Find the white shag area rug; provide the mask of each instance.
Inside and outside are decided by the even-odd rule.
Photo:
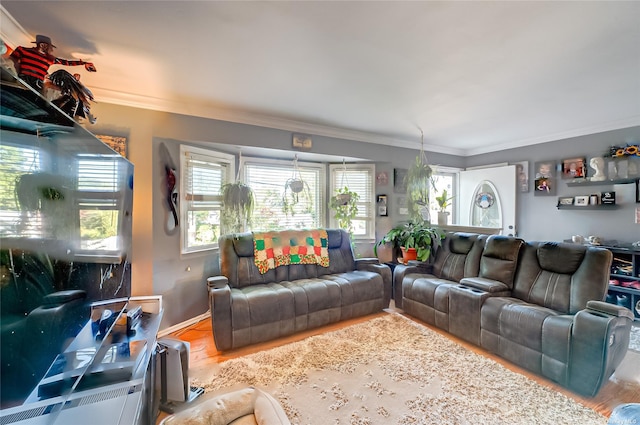
[[[441,335],[394,312],[355,325],[217,364],[205,374],[192,375],[192,385],[203,386],[207,392],[215,394],[250,385],[266,390],[280,401],[293,424],[341,425],[408,424],[512,424],[606,424],[607,418],[566,396],[508,369],[492,360],[472,352]]]

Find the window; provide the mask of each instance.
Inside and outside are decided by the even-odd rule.
[[[250,186],[254,193],[255,205],[252,230],[257,231],[266,231],[290,228],[316,228],[323,227],[326,212],[325,179],[325,166],[321,164],[253,158],[243,158],[241,165],[244,182]],[[294,193],[286,187],[287,183],[296,176],[304,181],[304,186],[302,192]]]
[[[123,249],[120,245],[122,241],[118,238],[124,217],[120,215],[122,211],[122,201],[124,188],[119,188],[118,184],[127,181],[119,178],[121,171],[121,157],[112,154],[106,155],[82,154],[77,157],[77,190],[77,200],[80,234],[80,251],[117,251]]]
[[[3,143],[0,147],[0,157],[2,161],[2,171],[0,175],[0,235],[5,237],[9,236],[32,237],[42,237],[40,212],[35,208],[29,208],[25,205],[21,206],[19,201],[20,195],[16,196],[16,186],[22,175],[41,172],[41,156],[39,150],[30,148],[7,145]]]
[[[359,197],[357,218],[353,220],[354,234],[354,239],[375,239],[375,197],[374,186],[375,166],[372,164],[347,164],[337,165],[330,165],[330,193],[332,197],[335,194],[337,189],[347,186],[351,191],[358,193]],[[330,212],[330,227],[338,227],[331,211]]]
[[[181,156],[181,200],[180,204],[182,253],[190,253],[215,248],[220,234],[220,222],[221,200],[220,190],[223,184],[232,181],[234,174],[234,156],[182,145],[180,150]]]
[[[0,234],[5,237],[22,237],[66,241],[75,252],[82,256],[118,256],[125,247],[121,246],[123,239],[119,237],[122,232],[124,218],[121,213],[124,197],[130,195],[122,185],[129,181],[122,174],[127,172],[119,155],[79,154],[67,161],[61,156],[56,163],[59,170],[66,170],[68,174],[50,172],[49,161],[39,148],[21,146],[1,145],[0,152],[2,159],[2,176],[0,180],[0,188],[2,203],[0,207]]]
[[[447,192],[447,198],[452,198],[445,210],[449,215],[448,224],[455,223],[458,221],[454,214],[456,210],[455,205],[457,189],[457,170],[451,169],[452,170],[446,169],[438,168],[433,176],[433,186],[430,198],[430,214],[431,222],[435,224],[438,222],[438,212],[440,212],[440,208],[435,198],[443,193],[445,189]]]

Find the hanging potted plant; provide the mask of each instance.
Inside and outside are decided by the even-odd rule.
[[[434,249],[440,246],[445,234],[442,230],[431,226],[429,222],[420,218],[416,218],[397,225],[388,232],[382,239],[378,241],[374,247],[374,254],[377,255],[377,247],[390,242],[395,247],[400,247],[403,254],[403,264],[411,260],[417,260],[425,262],[429,260]]]
[[[222,205],[221,214],[221,234],[235,233],[247,231],[250,226],[254,208],[254,195],[252,189],[247,185],[241,182],[224,184],[221,188]]]
[[[447,224],[448,220],[449,212],[447,209],[451,204],[453,197],[449,197],[446,189],[444,189],[440,195],[435,197],[435,199],[438,204],[439,209],[438,216],[438,225],[442,226]]]
[[[288,216],[293,216],[297,212],[302,212],[306,213],[311,211],[312,203],[311,191],[307,183],[302,178],[298,165],[298,159],[296,154],[293,161],[294,168],[292,177],[286,180],[282,200],[282,204],[283,212]]]
[[[347,230],[352,240],[353,238],[353,233],[352,220],[357,216],[358,212],[357,203],[359,199],[359,195],[355,192],[349,190],[347,186],[336,190],[336,194],[329,199],[329,207],[334,210],[334,216],[340,228]]]
[[[421,129],[421,149],[414,162],[407,172],[406,181],[409,214],[412,219],[421,219],[430,222],[430,215],[429,211],[430,199],[430,189],[434,187],[433,178],[434,169],[429,165],[423,146],[423,133]]]

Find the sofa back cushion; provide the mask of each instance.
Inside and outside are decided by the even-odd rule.
[[[518,238],[498,235],[491,235],[486,240],[480,262],[480,270],[479,277],[494,280],[504,283],[509,289],[513,288],[513,282],[518,261],[519,254],[524,241]]]
[[[337,229],[327,229],[330,267],[324,267],[313,264],[299,264],[282,266],[270,269],[262,275],[255,264],[253,233],[240,233],[221,236],[219,241],[220,269],[222,275],[226,276],[231,287],[240,288],[256,284],[286,281],[308,278],[315,278],[321,275],[355,270],[355,261],[351,247],[349,237],[345,230]]]
[[[515,280],[513,292],[514,297],[549,308],[564,314],[574,314],[586,307],[586,303],[590,300],[604,300],[608,287],[608,281],[612,256],[611,252],[605,249],[572,244],[549,242],[529,242],[524,245]]]
[[[448,232],[440,247],[437,250],[433,266],[433,274],[440,278],[458,282],[461,278],[478,276],[480,260],[486,236],[484,235],[456,232]]]
[[[327,229],[329,254],[329,267],[324,267],[316,265],[316,271],[318,276],[330,274],[342,273],[355,270],[355,259],[352,249],[350,237],[346,231],[341,229]]]

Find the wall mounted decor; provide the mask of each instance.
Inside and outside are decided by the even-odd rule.
[[[303,134],[297,133],[293,133],[292,138],[292,147],[295,149],[306,150],[310,150],[312,147],[312,139],[310,135]]]
[[[384,171],[383,171],[376,173],[376,184],[379,186],[385,186],[387,185],[389,181],[389,177],[388,172]]]
[[[381,216],[388,216],[388,200],[387,195],[378,195],[377,198],[377,207],[378,215]]]
[[[584,178],[586,175],[586,158],[582,157],[577,158],[564,159],[562,162],[562,178],[568,179],[579,178]]]
[[[546,196],[555,195],[556,191],[556,171],[557,165],[555,161],[543,161],[535,163],[535,169],[536,171],[534,183],[534,196]]]
[[[97,138],[107,145],[112,149],[117,152],[122,156],[126,158],[128,153],[127,148],[127,137],[104,135],[96,135]]]
[[[574,198],[572,197],[560,197],[558,200],[558,205],[573,205],[574,201]]]
[[[405,194],[407,190],[406,177],[408,170],[406,169],[394,168],[394,193],[398,193]]]
[[[517,179],[518,191],[523,192],[529,192],[529,161],[522,161],[511,164],[516,166],[516,175]]]

